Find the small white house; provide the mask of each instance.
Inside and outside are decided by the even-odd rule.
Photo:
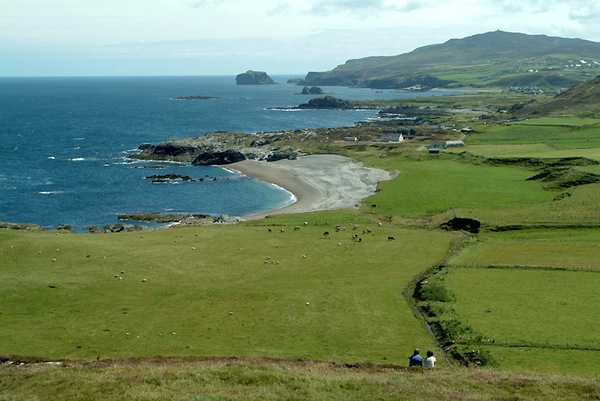
[[[355,142],[359,140],[358,139],[357,137],[346,137],[345,136],[344,141],[351,141]]]
[[[464,146],[464,142],[459,140],[460,141],[446,141],[445,145],[447,148],[450,147],[459,147]]]

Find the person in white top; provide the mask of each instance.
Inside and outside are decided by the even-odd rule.
[[[433,355],[433,351],[429,350],[428,349],[426,358],[424,358],[423,362],[423,366],[426,368],[433,368],[435,365],[436,359]]]

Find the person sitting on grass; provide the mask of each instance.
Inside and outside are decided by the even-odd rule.
[[[433,368],[435,365],[436,359],[433,355],[433,351],[432,350],[428,350],[427,353],[427,355],[424,360],[424,364],[423,366],[427,368]]]
[[[423,364],[423,358],[418,354],[420,354],[420,350],[417,348],[416,350],[415,348],[413,355],[409,357],[409,367],[418,366],[422,366]]]

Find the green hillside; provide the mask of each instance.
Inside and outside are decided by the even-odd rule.
[[[419,87],[423,89],[435,87],[501,88],[534,86],[545,90],[567,88],[584,81],[597,74],[600,49],[600,43],[577,39],[572,39],[496,31],[476,35],[461,39],[452,39],[442,44],[429,45],[401,55],[386,57],[371,57],[349,61],[328,72],[310,72],[302,84],[309,85],[360,86],[376,88],[396,88]]]
[[[516,116],[523,117],[535,117],[551,115],[576,116],[590,116],[594,117],[600,114],[600,76],[591,80],[575,86],[551,99],[537,100],[529,103],[513,105],[512,110]]]

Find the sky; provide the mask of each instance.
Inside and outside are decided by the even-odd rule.
[[[265,71],[271,75],[304,75],[310,71],[327,71],[351,59],[402,54],[423,46],[496,30],[600,41],[600,2],[595,0],[248,0],[0,0],[0,76],[141,76],[164,75],[235,75],[250,69]]]

